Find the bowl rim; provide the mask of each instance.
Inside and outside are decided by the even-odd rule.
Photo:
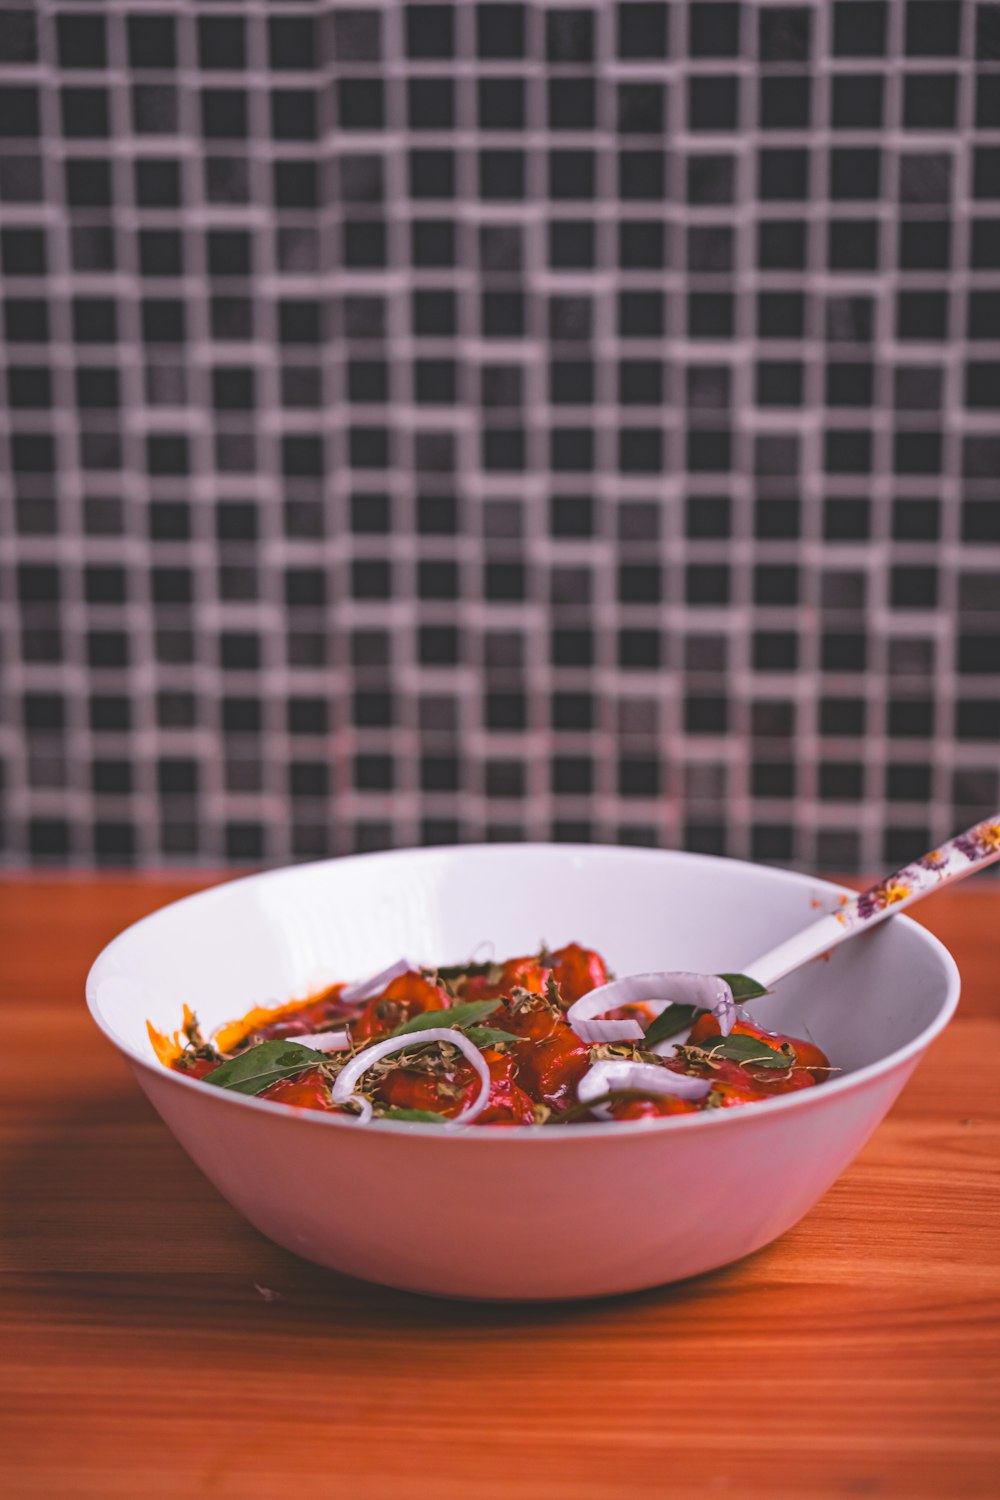
[[[144,1058],[111,1029],[101,1011],[98,987],[111,952],[127,937],[167,912],[197,902],[209,903],[225,898],[234,887],[285,878],[355,861],[386,861],[488,853],[529,853],[540,850],[599,859],[608,854],[717,866],[741,865],[778,884],[809,885],[836,895],[856,895],[852,889],[804,872],[730,858],[685,851],[614,844],[581,844],[532,841],[511,843],[477,843],[408,847],[273,867],[222,881],[163,905],[121,930],[97,955],[86,977],[86,1002],[94,1023],[133,1068],[140,1068],[154,1078],[200,1094],[279,1119],[296,1120],[309,1128],[330,1129],[369,1136],[402,1136],[456,1142],[499,1143],[631,1138],[667,1131],[732,1128],[741,1120],[767,1118],[777,1113],[817,1107],[860,1089],[920,1056],[954,1016],[961,990],[961,976],[952,954],[934,934],[902,912],[889,919],[910,929],[940,962],[946,987],[938,1013],[911,1041],[869,1064],[829,1080],[818,1089],[802,1090],[755,1103],[751,1109],[723,1109],[649,1119],[538,1126],[525,1125],[493,1130],[449,1127],[418,1122],[383,1120],[362,1123],[346,1116],[282,1104],[213,1086]]]

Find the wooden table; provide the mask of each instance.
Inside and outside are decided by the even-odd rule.
[[[90,959],[120,927],[200,883],[193,878],[68,877],[0,882],[0,997],[5,1035],[0,1116],[0,1492],[7,1498],[80,1496],[111,1500],[308,1496],[376,1500],[600,1500],[673,1497],[990,1496],[1000,1494],[999,1310],[1000,1266],[997,944],[1000,889],[983,882],[943,893],[919,910],[957,956],[966,984],[960,1013],[858,1161],[798,1228],[743,1263],[686,1284],[599,1303],[538,1307],[445,1304],[336,1277],[273,1246],[234,1214],[184,1156],[84,1011],[83,981]]]

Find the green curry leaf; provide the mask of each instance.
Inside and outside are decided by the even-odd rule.
[[[395,1037],[437,1027],[446,1027],[464,1029],[484,1019],[498,1009],[502,1002],[498,999],[460,1003],[450,1008],[423,1012],[414,1016],[396,1028],[390,1035]]]
[[[443,1124],[447,1117],[440,1113],[418,1109],[395,1107],[384,1110],[378,1115],[378,1119],[439,1124]]]
[[[743,974],[724,973],[717,976],[728,983],[732,992],[734,1000],[739,1002],[760,997],[767,994],[768,990],[751,977]]]
[[[649,1047],[692,1025],[697,1016],[702,1013],[698,1007],[688,1004],[670,1004],[654,1019],[646,1032],[643,1045]]]
[[[203,1081],[214,1086],[250,1095],[258,1095],[275,1083],[325,1062],[327,1055],[290,1040],[272,1040],[261,1043],[226,1061],[204,1077]]]
[[[732,1032],[728,1037],[709,1037],[704,1039],[699,1049],[691,1051],[701,1051],[710,1059],[723,1058],[754,1067],[785,1070],[793,1066],[795,1058],[786,1051],[779,1050],[756,1037]]]
[[[464,1034],[479,1048],[497,1045],[501,1043],[524,1041],[521,1037],[498,1028],[471,1026],[464,1029]]]

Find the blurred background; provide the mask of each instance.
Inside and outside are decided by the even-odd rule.
[[[6,864],[257,864],[417,843],[528,838],[657,844],[849,873],[892,866],[997,807],[1000,753],[1000,4],[937,0],[800,4],[147,4],[45,3],[0,6],[0,525],[2,855]]]

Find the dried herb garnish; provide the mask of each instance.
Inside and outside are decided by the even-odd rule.
[[[204,1077],[203,1081],[218,1087],[250,1095],[259,1095],[274,1084],[312,1067],[328,1063],[327,1055],[291,1041],[266,1041],[225,1062]]]
[[[796,1057],[793,1049],[787,1042],[776,1048],[756,1037],[732,1032],[728,1037],[707,1037],[699,1047],[678,1047],[677,1056],[686,1061],[711,1065],[714,1060],[731,1060],[747,1066],[786,1071],[795,1065]]]

